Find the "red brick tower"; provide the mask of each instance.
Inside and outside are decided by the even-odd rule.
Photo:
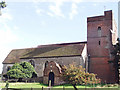
[[[102,81],[103,82],[110,83],[114,83],[116,82],[115,77],[115,70],[112,63],[108,63],[108,61],[113,60],[112,57],[111,53],[112,51],[112,46],[113,42],[115,42],[116,37],[113,32],[113,19],[112,12],[111,10],[109,11],[105,11],[103,16],[88,17],[87,20],[87,41],[89,60],[89,72],[97,74],[97,75]]]

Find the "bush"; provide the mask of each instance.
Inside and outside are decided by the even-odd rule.
[[[11,69],[7,72],[7,76],[11,79],[11,78],[14,79],[28,78],[30,78],[34,75],[32,74],[37,75],[34,69],[34,68],[30,63],[26,62],[20,62],[22,63],[17,63],[13,65]]]
[[[77,67],[75,64],[70,64],[68,67],[66,66],[63,67],[63,80],[70,84],[72,84],[75,89],[76,90],[77,90],[76,85],[78,84],[82,85],[93,84],[97,84],[101,82],[99,78],[98,80],[96,77],[96,74],[85,72],[85,69],[81,67],[83,66],[81,66]]]

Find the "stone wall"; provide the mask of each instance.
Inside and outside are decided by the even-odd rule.
[[[65,65],[72,64],[74,62],[76,62],[77,65],[83,65],[81,66],[85,67],[85,64],[83,58],[80,56],[73,56],[69,57],[59,57],[45,58],[40,58],[32,59],[33,60],[34,60],[35,64],[35,69],[37,73],[38,78],[39,77],[42,77],[43,76],[43,72],[45,67],[45,62],[48,61],[48,62],[53,61],[61,65]],[[21,59],[21,61],[25,61],[29,62],[31,59],[25,59]]]
[[[7,73],[7,71],[8,67],[12,67],[14,65],[12,64],[3,64],[3,69],[1,77],[2,80],[7,80],[2,76]]]
[[[8,67],[12,67],[14,65],[12,64],[3,64],[3,69],[2,74],[3,74],[7,73],[7,69]]]

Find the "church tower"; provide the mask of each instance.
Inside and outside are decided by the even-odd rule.
[[[105,10],[104,15],[92,17],[88,17],[87,20],[87,48],[89,59],[89,71],[90,73],[94,73],[98,75],[97,76],[103,81],[101,82],[108,83],[112,83],[116,82],[115,75],[115,71],[114,67],[112,63],[109,63],[109,61],[113,60],[113,56],[111,54],[113,47],[112,47],[115,42],[117,37],[116,34],[116,28],[115,30],[113,23],[114,25],[112,11],[110,10],[111,11],[106,11]]]

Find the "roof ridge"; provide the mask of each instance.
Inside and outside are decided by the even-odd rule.
[[[12,49],[12,51],[19,50],[32,49],[44,47],[53,46],[51,47],[56,46],[63,46],[76,44],[83,44],[87,43],[87,41],[84,41],[80,42],[73,42],[65,43],[61,43],[51,44],[39,45],[36,47],[24,48],[16,49]]]
[[[43,45],[39,45],[37,46],[38,48],[42,47],[55,46],[63,46],[76,44],[82,44],[87,43],[87,41],[83,41],[81,42],[75,42],[63,43],[50,44]]]

